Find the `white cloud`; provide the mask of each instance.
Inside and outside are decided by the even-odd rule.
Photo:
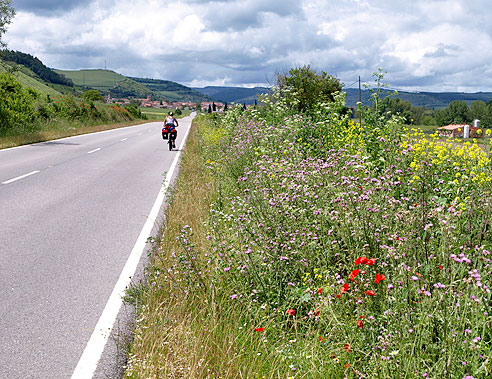
[[[492,15],[486,0],[416,0],[408,2],[385,0],[190,0],[186,1],[132,0],[97,0],[87,3],[76,0],[16,0],[20,8],[5,38],[10,48],[35,55],[52,67],[70,69],[102,67],[107,60],[108,67],[128,75],[174,80],[186,84],[206,83],[248,85],[271,82],[275,73],[287,70],[294,65],[309,64],[336,76],[346,83],[355,81],[360,74],[365,81],[371,81],[371,73],[382,67],[389,71],[387,78],[391,86],[406,89],[439,90],[445,89],[492,90],[491,64],[492,60],[492,26],[488,21]]]

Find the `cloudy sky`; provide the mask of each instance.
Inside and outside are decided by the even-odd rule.
[[[391,88],[420,91],[492,91],[492,8],[489,0],[190,0],[184,1],[152,0],[11,0],[17,13],[4,38],[10,48],[35,55],[48,66],[61,69],[107,68],[125,75],[171,80],[190,86],[221,85],[262,85],[274,82],[275,74],[306,63],[337,77],[348,87],[353,86],[360,74],[363,81],[371,82],[371,73],[381,67],[387,71],[385,80]]]

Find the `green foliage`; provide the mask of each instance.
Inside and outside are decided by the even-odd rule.
[[[470,118],[473,120],[477,119],[481,121],[482,126],[492,127],[492,105],[488,105],[482,101],[474,101],[470,106]]]
[[[24,66],[28,68],[37,75],[43,80],[50,83],[63,85],[73,87],[73,82],[69,79],[68,79],[52,70],[44,65],[39,59],[29,54],[27,54],[17,51],[4,50],[1,54],[1,58],[5,61],[13,62]]]
[[[84,92],[83,96],[84,100],[89,101],[100,101],[104,100],[103,96],[101,94],[98,90],[89,90],[85,92]]]
[[[334,99],[334,94],[342,90],[342,86],[339,80],[323,71],[319,73],[314,70],[309,66],[305,66],[291,69],[287,74],[279,74],[277,77],[277,85],[281,92],[296,112],[309,113],[315,109],[319,103],[332,102]]]
[[[10,24],[15,14],[15,11],[11,4],[11,0],[0,0],[0,47],[6,46],[5,45],[1,39],[6,30],[6,28],[8,24]]]
[[[24,88],[15,78],[12,74],[0,73],[0,136],[24,135],[48,127],[52,124],[67,121],[79,125],[83,125],[113,122],[128,121],[139,118],[146,120],[146,116],[142,114],[136,105],[130,105],[127,109],[116,106],[111,106],[95,103],[91,101],[83,101],[72,96],[53,97],[49,95],[42,96],[36,91],[30,88]]]
[[[135,104],[133,103],[126,105],[125,108],[130,114],[136,118],[143,119],[147,119],[147,116],[141,112],[140,108]]]
[[[387,97],[382,100],[380,105],[382,114],[384,114],[386,118],[390,118],[392,115],[397,114],[404,118],[406,123],[410,124],[413,119],[412,104],[408,101],[402,100],[399,98]]]
[[[32,124],[35,118],[35,114],[33,105],[37,95],[32,91],[25,90],[12,75],[4,73],[0,73],[0,134],[5,134],[10,130],[17,129],[32,129],[33,125]]]
[[[468,106],[466,102],[457,100],[450,103],[448,107],[444,109],[436,111],[436,119],[440,127],[441,126],[451,124],[459,124],[468,123],[472,121],[470,111]]]

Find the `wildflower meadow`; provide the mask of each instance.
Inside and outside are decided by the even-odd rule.
[[[297,112],[278,90],[272,96],[262,99],[262,106],[244,111],[234,106],[224,115],[199,116],[196,126],[196,157],[208,201],[201,201],[207,210],[198,222],[178,221],[175,234],[164,232],[171,244],[158,246],[146,285],[140,289],[141,306],[126,376],[134,377],[397,378],[492,378],[492,310],[491,163],[486,148],[475,141],[442,140],[436,135],[426,135],[417,129],[406,129],[398,115],[383,115],[373,108],[362,108],[362,125],[345,111],[343,93],[336,94],[333,101],[321,102],[307,114]],[[188,314],[186,322],[178,313]]]

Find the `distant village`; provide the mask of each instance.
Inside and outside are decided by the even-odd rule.
[[[156,101],[155,100],[151,100],[151,96],[147,96],[146,98],[136,98],[128,99],[130,98],[114,99],[109,96],[111,95],[104,96],[104,101],[109,104],[113,103],[121,105],[127,105],[131,103],[137,103],[140,107],[153,108],[176,109],[188,110],[191,109],[196,109],[197,105],[200,103],[201,111],[206,112],[210,110],[214,112],[220,112],[224,111],[225,104],[221,102],[180,102],[182,101],[174,102],[169,102],[160,100]]]

